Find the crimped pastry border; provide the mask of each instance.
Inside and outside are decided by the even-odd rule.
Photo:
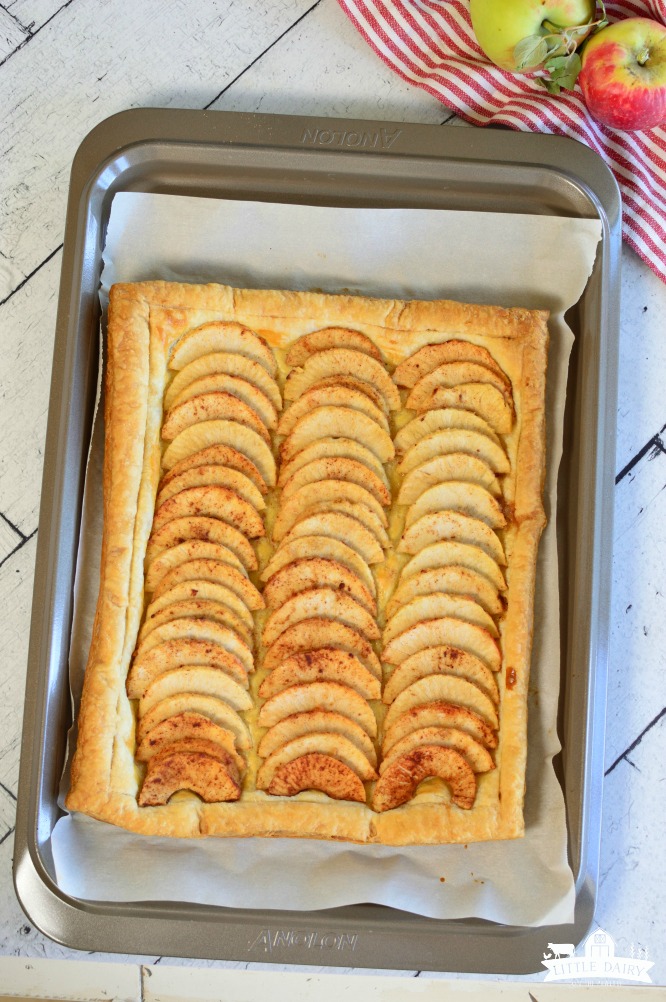
[[[545,377],[548,334],[546,312],[472,305],[443,300],[412,302],[304,292],[235,289],[225,286],[151,282],[115,285],[110,293],[105,400],[104,518],[99,596],[78,721],[78,737],[66,807],[140,833],[183,837],[218,836],[308,837],[393,845],[475,841],[518,837],[523,834],[523,801],[527,746],[527,702],[537,547],[545,521],[542,498],[545,464]],[[501,676],[502,718],[496,770],[480,778],[476,804],[467,812],[454,806],[419,802],[379,815],[365,805],[296,798],[273,798],[260,793],[244,794],[237,803],[206,804],[194,799],[177,799],[162,807],[140,808],[136,800],[138,785],[134,756],[134,715],[125,691],[125,678],[140,623],[143,599],[143,563],[159,476],[162,399],[168,376],[167,365],[170,348],[189,328],[213,319],[235,320],[259,331],[275,347],[284,348],[303,333],[327,326],[358,326],[374,340],[392,366],[423,345],[457,335],[488,347],[513,384],[516,426],[506,440],[513,467],[504,489],[516,516],[506,536],[509,606],[501,625],[503,660]],[[515,686],[506,687],[508,668],[515,672]]]

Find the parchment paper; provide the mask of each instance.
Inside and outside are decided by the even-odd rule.
[[[398,848],[329,843],[314,840],[212,839],[193,841],[142,837],[81,816],[68,816],[58,821],[51,840],[58,880],[61,889],[79,898],[116,901],[169,900],[251,908],[312,910],[369,901],[437,918],[479,917],[502,923],[540,925],[573,921],[574,883],[567,859],[564,799],[551,763],[560,748],[556,728],[559,681],[559,599],[554,515],[568,364],[573,338],[563,313],[580,298],[592,268],[601,231],[599,221],[538,216],[422,210],[342,209],[126,193],[114,197],[104,256],[102,303],[112,282],[157,279],[218,282],[245,287],[306,289],[405,298],[451,298],[471,302],[549,309],[552,313],[548,381],[548,465],[545,500],[549,523],[540,545],[530,699],[525,839],[513,841],[446,846]],[[100,537],[101,423],[98,417],[92,443],[84,509],[70,667],[74,703],[79,699],[97,593]]]

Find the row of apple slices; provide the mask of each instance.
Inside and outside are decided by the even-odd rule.
[[[271,440],[282,404],[274,355],[260,336],[237,323],[205,323],[178,340],[168,363],[175,374],[164,397],[162,477],[158,488],[154,518],[145,561],[145,588],[149,599],[127,681],[128,696],[139,700],[136,759],[147,766],[138,801],[142,805],[164,804],[177,790],[190,789],[209,802],[239,799],[251,737],[242,714],[252,707],[248,678],[254,670],[254,612],[263,607],[263,599],[248,575],[259,567],[252,541],[264,535],[265,495],[277,480]]]
[[[270,612],[263,629],[264,667],[268,672],[258,691],[263,701],[258,722],[267,729],[257,749],[263,761],[257,776],[257,786],[271,795],[290,796],[306,790],[319,790],[336,799],[366,802],[365,783],[377,779],[377,722],[371,703],[381,698],[381,666],[371,643],[379,638],[375,582],[370,567],[384,559],[391,492],[383,464],[394,456],[387,414],[399,406],[399,396],[373,343],[359,332],[330,327],[297,340],[286,357],[292,367],[285,385],[285,399],[291,401],[278,424],[278,434],[286,436],[281,444],[280,503],[271,534],[278,547],[263,573],[265,602]]]
[[[373,807],[381,812],[410,801],[423,778],[436,776],[449,783],[453,803],[467,810],[476,798],[476,775],[493,769],[499,719],[499,690],[495,677],[501,666],[497,621],[503,612],[505,553],[497,531],[506,527],[499,479],[511,470],[499,433],[509,432],[513,419],[512,389],[506,376],[484,347],[453,340],[423,347],[395,370],[394,381],[410,390],[405,406],[420,413],[399,431],[395,442],[400,461],[397,469],[403,478],[397,502],[408,506],[399,551],[410,556],[387,608],[383,661],[392,667],[382,697],[388,708],[384,722],[380,777],[374,792]]]

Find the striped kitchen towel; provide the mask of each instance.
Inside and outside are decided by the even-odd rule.
[[[514,129],[568,136],[583,142],[597,152],[611,168],[623,193],[623,237],[658,276],[666,283],[666,126],[640,132],[622,132],[601,126],[587,113],[580,87],[551,96],[532,75],[509,73],[489,63],[474,38],[469,13],[469,0],[337,0],[364,38],[388,66],[409,82],[429,92],[466,121],[475,125],[498,124]],[[666,24],[666,0],[607,1],[606,10],[609,21],[636,16],[647,16]]]

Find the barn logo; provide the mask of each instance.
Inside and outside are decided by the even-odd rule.
[[[589,935],[584,944],[582,955],[576,955],[574,943],[548,943],[543,956],[542,965],[548,970],[544,981],[554,981],[588,979],[635,981],[647,984],[652,984],[648,971],[655,965],[648,958],[648,947],[631,945],[629,957],[616,956],[614,939],[602,929],[598,929]]]

